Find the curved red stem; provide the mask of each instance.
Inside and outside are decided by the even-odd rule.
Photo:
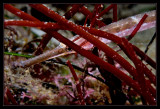
[[[82,7],[78,10],[86,16],[89,16],[89,19],[92,19],[92,14],[87,8],[83,6],[84,7]],[[106,24],[101,21],[96,19],[96,24],[100,25],[98,26],[101,27],[102,27],[106,25]]]
[[[82,4],[74,4],[76,5],[72,5],[72,7],[69,11],[64,14],[64,15],[66,19],[70,19],[75,13],[79,11],[79,7],[80,8],[84,5]]]
[[[74,69],[69,60],[68,59],[67,63],[70,70],[73,76],[76,83],[76,86],[79,98],[82,105],[83,105],[87,104],[85,103],[84,100],[81,87],[80,84],[78,77],[75,72]]]
[[[95,26],[96,20],[97,19],[99,18],[99,12],[101,11],[102,7],[102,5],[101,4],[97,4],[96,6],[95,4],[95,7],[93,11],[90,25],[90,28],[93,28]]]
[[[137,47],[133,45],[133,47],[137,55],[139,55],[142,59],[146,59],[144,60],[155,69],[156,69],[156,65],[157,67],[156,63],[157,62],[155,62],[148,56],[142,51]],[[155,78],[150,79],[153,80]],[[152,76],[151,75],[151,77],[152,77]]]
[[[42,22],[36,21],[22,20],[14,20],[16,21],[10,20],[5,20],[4,22],[4,26],[13,25],[22,26],[35,27],[39,27],[44,28],[57,30],[62,29],[67,29],[63,27],[58,25],[59,24],[48,22]]]
[[[114,4],[112,4],[105,9],[99,14],[99,17],[101,17],[111,9],[114,7]]]
[[[13,13],[19,17],[24,19],[25,20],[38,21],[40,21],[38,19],[20,10],[16,8],[11,5],[7,4],[4,4],[4,8]]]
[[[113,9],[113,22],[116,22],[117,20],[117,4],[114,4]]]

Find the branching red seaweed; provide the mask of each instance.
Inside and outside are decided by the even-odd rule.
[[[70,48],[79,54],[87,58],[101,68],[112,74],[127,85],[132,88],[127,95],[132,96],[137,96],[138,93],[142,97],[143,104],[156,105],[156,89],[152,85],[156,85],[156,76],[149,69],[139,58],[144,59],[151,66],[156,70],[156,63],[148,56],[137,47],[129,42],[134,36],[138,32],[147,29],[146,25],[150,26],[149,28],[153,27],[155,20],[155,15],[151,15],[155,12],[150,12],[135,16],[139,19],[134,21],[134,18],[130,17],[124,20],[118,21],[117,12],[117,4],[113,4],[109,5],[106,9],[102,10],[104,5],[100,4],[95,5],[93,12],[91,12],[82,4],[77,4],[71,5],[71,8],[62,16],[45,6],[41,4],[30,4],[28,5],[56,21],[58,23],[47,22],[43,22],[36,18],[20,10],[9,4],[5,4],[4,8],[19,17],[24,20],[4,20],[4,26],[20,26],[37,27],[47,33],[43,37],[40,42],[40,43],[35,52],[35,55],[40,55],[23,61],[18,62],[14,62],[14,67],[29,67],[34,64],[34,70],[40,73],[42,71],[36,68],[36,64],[47,60],[54,56],[58,55],[67,51],[68,48]],[[80,82],[70,62],[71,61],[66,61],[68,66],[76,83],[77,93],[78,91],[78,97],[80,101],[81,105],[86,105],[84,96],[83,95]],[[106,44],[107,40],[109,40],[117,44],[134,64],[134,66],[132,65],[125,59],[119,54]],[[80,12],[86,16],[86,19],[83,26],[78,25],[68,20],[74,16],[78,12]],[[48,43],[52,37],[58,40],[63,44],[52,50],[47,52],[43,53],[43,51]],[[105,14],[113,8],[113,23],[106,26],[99,18]],[[7,87],[6,95],[4,99],[6,105],[12,104],[17,105],[16,101],[13,96]],[[78,36],[70,40],[63,36],[57,32],[59,30],[68,30],[73,32],[78,35]],[[108,59],[108,63],[101,58],[90,51],[93,47],[97,47],[97,54],[99,50],[103,51]],[[124,37],[125,36],[129,35],[128,39],[123,38],[117,34],[125,33]],[[41,79],[45,79],[46,76],[48,80],[50,73],[47,74],[40,77]],[[116,62],[124,69],[120,70],[116,65],[115,66]],[[90,25],[91,26],[87,27],[87,22],[88,18],[90,21]],[[114,25],[121,25],[121,22],[123,26],[120,29]],[[128,29],[131,29],[128,31],[132,31],[131,35],[125,31]],[[93,45],[87,49],[83,47],[87,45]],[[95,26],[102,27],[102,28],[96,30]],[[130,76],[127,75],[123,70],[129,72]],[[106,41],[105,43],[101,40],[103,37]],[[80,40],[83,39],[83,42],[78,43],[78,40]],[[133,21],[129,23],[125,23],[125,21],[129,21]],[[109,27],[113,27],[113,31],[112,29],[108,29]],[[107,72],[99,72],[103,75],[103,74]],[[107,78],[104,77],[104,80],[107,81]],[[7,100],[10,99],[11,103]],[[131,94],[133,92],[136,94]],[[143,101],[144,97],[144,103]]]

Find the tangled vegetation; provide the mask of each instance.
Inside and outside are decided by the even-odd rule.
[[[145,4],[138,5],[138,4],[87,4],[4,4],[4,88],[4,105],[156,105],[156,61],[155,57],[156,51],[155,47],[156,37],[156,31],[155,27],[156,23],[156,8],[154,4],[145,5]]]

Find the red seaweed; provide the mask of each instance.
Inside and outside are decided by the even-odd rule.
[[[131,40],[133,37],[137,32],[143,23],[145,19],[146,19],[148,15],[145,14],[139,22],[134,30],[131,34],[131,35],[126,39]]]
[[[143,59],[145,56],[145,61],[151,65],[152,67],[156,69],[156,64],[154,61],[138,48],[129,42],[141,27],[148,15],[145,14],[139,22],[136,27],[128,38],[129,39],[121,38],[113,34],[94,28],[96,24],[100,27],[106,25],[100,20],[97,18],[101,17],[111,9],[113,8],[113,22],[117,22],[117,4],[112,4],[101,12],[102,6],[101,4],[96,5],[92,13],[85,7],[82,4],[72,5],[72,7],[69,11],[64,14],[65,17],[60,16],[59,14],[44,6],[40,4],[30,4],[31,7],[35,9],[58,22],[56,23],[46,22],[42,22],[38,19],[8,4],[4,4],[4,8],[13,13],[24,20],[15,20],[11,21],[7,20],[4,21],[4,26],[14,25],[21,26],[38,27],[47,33],[42,39],[39,46],[36,51],[35,56],[41,54],[49,41],[53,37],[55,38],[69,47],[74,50],[78,53],[87,58],[107,71],[110,72],[118,78],[129,86],[133,88],[133,91],[135,91],[145,99],[145,103],[152,105],[156,104],[155,97],[156,99],[156,90],[152,87],[151,82],[156,86],[156,78],[148,68],[142,62],[138,57],[139,56]],[[135,68],[127,61],[115,51],[107,45],[96,38],[96,36],[105,38],[117,43],[127,56],[131,59],[135,66]],[[111,59],[111,63],[103,60],[89,51],[82,48],[82,46],[88,42],[88,41],[98,48],[98,49],[103,51],[108,58]],[[80,101],[82,105],[86,105],[85,104],[81,88],[80,83],[76,74],[69,60],[67,63],[70,70],[76,83],[77,90]],[[77,25],[67,20],[71,18],[71,17],[78,12],[83,13],[86,17],[84,26]],[[73,32],[79,35],[78,37],[71,41],[59,34],[56,30],[68,30]],[[130,77],[120,70],[114,66],[114,60],[117,62],[127,71],[133,76]],[[8,98],[10,99],[13,104],[17,104],[8,88],[6,93]],[[87,40],[79,45],[75,45],[77,44],[73,43],[81,37]],[[87,19],[90,19],[90,29],[86,25]],[[6,104],[10,104],[6,98],[4,98]],[[40,77],[45,78],[46,74]],[[150,80],[145,80],[147,76]]]

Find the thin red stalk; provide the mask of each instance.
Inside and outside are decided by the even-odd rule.
[[[38,19],[20,10],[16,8],[11,5],[7,4],[4,4],[4,8],[13,13],[19,17],[24,19],[25,20],[38,21],[40,21]]]
[[[64,14],[66,15],[64,15],[66,19],[72,18],[71,17],[75,14],[77,14],[75,13],[79,11],[79,9],[84,5],[82,4],[78,5],[80,4],[76,5],[73,5],[71,9],[66,13]],[[84,28],[86,26],[87,20],[89,16],[87,16],[84,24]],[[77,38],[73,40],[73,42],[79,39],[80,37],[81,36],[77,37]],[[77,53],[76,52],[76,54],[77,54]]]
[[[67,63],[70,70],[73,76],[76,83],[79,83],[79,81],[78,77],[75,72],[74,69],[69,60],[68,59]]]
[[[139,64],[136,64],[136,68],[139,73],[139,83],[141,87],[142,92],[142,96],[146,99],[144,100],[150,103],[148,104],[156,104],[155,98],[151,95],[152,93],[152,92],[148,90],[152,88],[148,88],[151,87],[151,83],[148,87],[147,85],[144,77],[144,70],[142,64],[138,65]]]
[[[102,8],[103,8],[101,4],[98,4],[97,6],[96,4],[92,15],[93,17],[91,23],[90,28],[94,27],[96,19],[100,18],[99,17],[100,12]],[[114,64],[114,60],[111,58],[107,56],[106,57],[108,61],[108,63],[112,64],[113,66]],[[84,42],[84,44],[85,44],[85,43]],[[80,46],[81,46],[81,45],[80,44]]]
[[[111,9],[114,7],[114,4],[112,4],[105,9],[99,14],[99,17],[101,17]]]
[[[83,27],[84,29],[90,33],[99,37],[101,37],[111,40],[116,43],[118,44],[121,43],[121,38],[113,34],[109,33],[105,31],[99,30],[100,29],[91,28]]]
[[[35,27],[48,28],[57,30],[61,29],[65,29],[66,31],[66,28],[62,28],[64,27],[57,25],[59,24],[48,22],[42,22],[36,21],[22,20],[5,20],[4,22],[4,26],[12,25],[21,26]]]
[[[113,22],[117,22],[117,4],[114,4],[113,11]]]
[[[133,47],[137,55],[139,55],[143,60],[144,58],[146,62],[155,69],[156,69],[156,63],[142,51],[137,47],[133,45]]]
[[[14,105],[18,105],[16,101],[8,88],[7,89],[6,96],[7,94],[7,96],[11,101]]]
[[[87,24],[86,24],[89,16],[87,16],[85,20],[84,25],[83,27],[87,27]],[[82,47],[85,43],[86,44],[87,41],[85,40],[84,42],[79,45],[80,46]],[[72,41],[73,42],[74,42],[80,38],[80,36],[79,36]],[[77,54],[78,53],[74,54],[77,55]]]
[[[82,7],[78,10],[86,16],[90,16],[89,17],[90,20],[92,18],[92,14],[87,8],[83,6],[84,7]]]
[[[98,14],[100,14],[98,13],[102,10],[103,6],[102,4],[96,4],[93,11],[92,18],[94,17]]]
[[[73,76],[76,83],[76,86],[79,98],[82,105],[83,105],[87,104],[85,103],[84,100],[81,87],[80,84],[78,77],[75,72],[74,69],[69,60],[68,59],[67,63],[70,70]]]
[[[118,21],[114,23],[112,23],[108,25],[101,28],[101,30],[106,31],[113,34],[118,36],[121,37],[125,36],[130,35],[133,30],[134,30],[135,26],[136,25],[137,25],[143,16],[145,14],[137,14],[139,15],[132,16]],[[150,28],[155,27],[156,23],[155,25],[156,21],[156,11],[154,10],[155,11],[146,12],[146,13],[148,16],[139,30],[140,31],[142,31]]]
[[[143,23],[147,17],[148,15],[145,14],[139,22],[134,30],[131,34],[132,35],[128,35],[130,36],[126,39],[131,40],[140,28]]]
[[[37,55],[39,55],[43,53],[43,50],[46,46],[49,41],[49,40],[53,37],[47,34],[43,35],[43,38],[42,38],[38,47],[34,54]]]
[[[87,16],[84,23],[84,27],[87,27],[87,21],[89,16]]]
[[[81,36],[92,43],[100,49],[106,53],[106,55],[107,55],[112,58],[123,66],[128,72],[132,72],[134,71],[134,67],[130,65],[130,63],[128,62],[123,58],[116,52],[105,44],[100,41],[92,35],[88,33],[83,29],[79,26],[74,24],[71,22],[69,22],[64,18],[59,15],[53,11],[42,5],[38,4],[34,5],[36,4],[32,4],[31,7],[32,7],[39,10],[41,12],[47,16],[51,17],[52,18],[58,22],[60,24],[62,24],[67,27],[73,30],[73,31]]]
[[[54,31],[53,31],[49,33],[55,37],[53,38],[55,38],[68,46],[74,50],[78,53],[94,62],[98,65],[101,66],[101,67],[115,75],[116,77],[123,81],[128,85],[132,87],[136,91],[140,94],[141,94],[140,88],[138,84],[128,76],[124,73],[115,67],[108,63],[104,61],[100,58],[96,56],[89,51],[82,48],[75,44],[71,41],[64,37],[60,34]]]
[[[74,4],[76,5],[72,5],[72,7],[69,11],[64,14],[65,18],[68,19],[72,18],[73,15],[77,12],[78,12],[79,8],[80,8],[84,5],[82,4]]]
[[[145,72],[145,74],[155,86],[156,84],[156,78],[154,74],[152,74],[152,72],[142,63],[143,66],[145,70],[144,74]],[[132,47],[135,49],[135,46]],[[136,50],[136,52],[137,52],[137,51]]]
[[[86,16],[90,16],[89,17],[90,20],[92,18],[92,14],[87,8],[83,6],[84,7],[82,7],[78,10]],[[96,19],[96,24],[97,24],[101,27],[105,26],[106,24],[101,21]]]
[[[149,95],[151,95],[150,92],[148,92],[149,89],[147,85],[146,86],[146,81],[144,75],[144,70],[145,70],[143,66],[141,61],[139,60],[134,51],[131,44],[124,38],[122,38],[122,40],[124,44],[124,46],[123,46],[127,52],[135,66],[136,66],[136,69],[138,73],[138,78],[135,79],[138,79],[139,83],[141,87],[141,90],[143,94],[143,97],[146,98],[148,98],[147,96],[151,96],[149,98],[151,98],[147,100],[147,99],[146,100],[151,104],[155,104],[153,103],[155,102],[153,97],[152,96]]]
[[[89,16],[87,16],[85,20],[85,22],[83,27],[87,27],[87,23],[86,25],[87,21],[87,20]],[[84,42],[79,45],[79,46],[83,47],[82,46],[88,42],[86,39]],[[79,36],[72,41],[73,42],[74,42],[80,38],[80,36]],[[77,56],[77,53],[76,54]]]
[[[94,27],[96,19],[98,18],[99,14],[100,10],[101,12],[102,6],[101,4],[96,4],[98,5],[95,5],[92,15],[91,23],[90,24],[90,28]]]
[[[90,28],[94,28],[96,17],[96,16],[91,20],[90,27]]]
[[[43,50],[46,46],[52,37],[53,36],[45,35],[46,36],[48,37],[43,37],[43,38],[40,43],[34,54],[37,55],[44,53],[43,52]],[[41,47],[42,47],[42,48],[41,49]]]

